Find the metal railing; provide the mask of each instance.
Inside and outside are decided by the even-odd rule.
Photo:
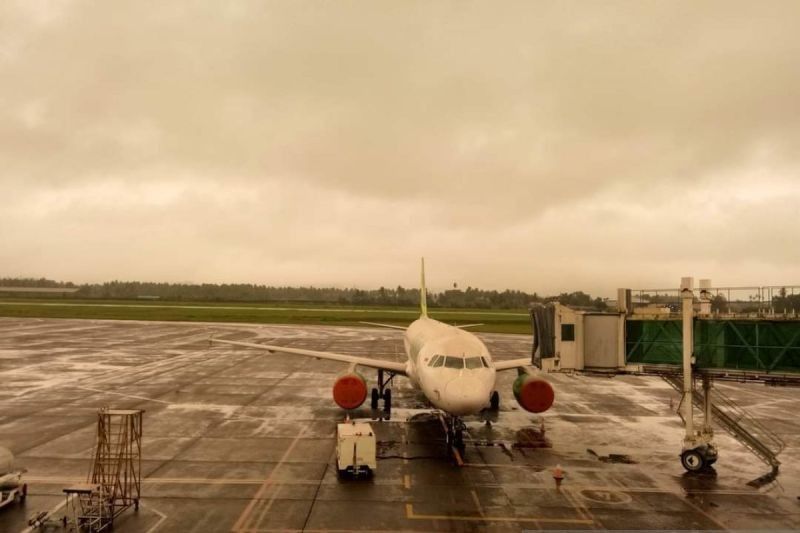
[[[776,285],[772,286],[759,286],[695,288],[695,302],[701,302],[703,297],[711,303],[712,314],[718,314],[740,316],[744,315],[761,316],[800,316],[800,285]],[[680,298],[680,288],[665,288],[661,289],[631,289],[632,305],[634,309],[646,307],[666,307],[675,312],[679,312]]]
[[[751,452],[777,472],[780,462],[777,457],[786,446],[785,441],[763,423],[755,418],[721,391],[715,388],[712,394],[712,417],[716,423]],[[669,383],[676,391],[681,392],[683,379],[680,375],[662,375],[663,379]],[[704,394],[696,388],[693,391],[693,404],[702,411],[704,404]]]

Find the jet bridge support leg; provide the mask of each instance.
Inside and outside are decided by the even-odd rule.
[[[717,450],[713,443],[713,431],[711,427],[711,386],[710,379],[705,375],[703,379],[704,401],[704,413],[703,424],[700,430],[695,430],[693,417],[694,413],[693,399],[694,393],[694,381],[693,374],[694,356],[693,352],[694,342],[693,336],[694,320],[694,303],[693,278],[683,278],[681,282],[682,319],[683,329],[682,333],[683,365],[683,395],[681,405],[683,409],[683,418],[685,426],[685,433],[681,456],[681,462],[686,471],[697,472],[714,463],[717,459]]]

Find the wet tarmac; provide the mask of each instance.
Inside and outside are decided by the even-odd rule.
[[[357,480],[339,479],[334,466],[335,426],[345,415],[332,401],[331,387],[343,364],[208,344],[210,331],[230,338],[402,360],[402,332],[367,328],[198,324],[0,318],[0,445],[9,448],[28,471],[29,496],[25,502],[0,510],[0,531],[23,531],[34,512],[50,510],[55,519],[64,515],[62,487],[87,480],[98,407],[144,409],[142,507],[127,511],[114,522],[116,532],[198,531],[248,532],[285,530],[456,531],[568,529],[800,529],[800,390],[749,384],[717,385],[777,431],[787,443],[779,480],[758,490],[745,484],[768,469],[722,431],[717,432],[720,458],[714,470],[698,475],[685,474],[678,460],[683,429],[674,409],[680,399],[660,378],[625,376],[616,378],[548,375],[557,393],[555,406],[541,417],[521,411],[510,392],[515,372],[500,374],[501,410],[490,425],[479,417],[467,419],[468,439],[464,467],[455,466],[445,451],[440,421],[425,408],[424,398],[401,377],[395,378],[391,419],[373,421],[380,457],[374,478]],[[496,360],[528,356],[531,340],[524,336],[483,334]],[[366,406],[354,411],[357,418],[370,419],[377,415]],[[559,465],[565,477],[557,488],[552,472]],[[363,373],[373,382],[375,373]]]

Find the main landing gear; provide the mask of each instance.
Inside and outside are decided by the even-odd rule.
[[[378,388],[373,388],[371,392],[371,407],[374,411],[378,409],[380,400],[383,399],[383,409],[386,414],[390,414],[392,399],[391,389],[388,387],[396,374],[389,372],[388,380],[384,378],[384,370],[380,369],[378,371]]]

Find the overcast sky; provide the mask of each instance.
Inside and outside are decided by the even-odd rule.
[[[418,284],[418,257],[425,255],[430,287],[514,288],[545,293],[579,290],[610,297],[616,287],[677,287],[681,276],[711,277],[717,285],[800,284],[800,2],[718,2],[540,2],[398,1],[74,2],[6,0],[0,10],[0,276],[40,276],[78,282],[116,279],[373,287]]]

